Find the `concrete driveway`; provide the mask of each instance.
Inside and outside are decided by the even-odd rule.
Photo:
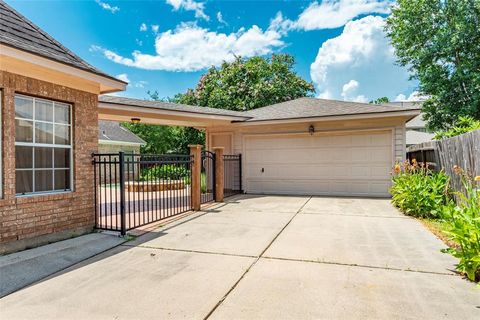
[[[205,211],[196,213],[129,242],[0,300],[0,315],[5,319],[206,319],[480,319],[480,289],[454,273],[455,259],[438,251],[445,246],[417,221],[399,214],[385,199],[367,199],[266,196],[239,196]]]

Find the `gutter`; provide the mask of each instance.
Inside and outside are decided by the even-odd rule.
[[[245,125],[259,125],[272,124],[295,123],[309,121],[315,122],[328,121],[338,120],[357,119],[380,118],[396,116],[409,116],[408,121],[420,114],[420,109],[412,109],[410,110],[400,110],[381,112],[371,113],[359,113],[355,114],[335,115],[317,116],[307,117],[302,117],[279,119],[267,119],[255,120],[255,117],[253,120],[239,121],[232,121],[232,124]]]

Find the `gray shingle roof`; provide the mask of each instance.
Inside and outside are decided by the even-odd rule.
[[[130,106],[135,106],[160,109],[161,110],[186,112],[202,114],[224,116],[239,117],[239,119],[246,118],[243,112],[212,108],[196,106],[171,103],[159,101],[144,100],[121,97],[108,95],[103,95],[99,97],[99,101],[105,103],[117,104],[121,105]]]
[[[99,102],[116,104],[128,106],[137,106],[172,111],[176,111],[212,115],[238,117],[232,121],[239,122],[246,122],[280,120],[311,118],[321,117],[355,115],[406,111],[411,110],[419,110],[419,106],[404,106],[382,105],[331,100],[312,98],[301,98],[268,106],[244,112],[179,104],[156,101],[142,100],[113,96],[104,95],[99,97]]]
[[[0,0],[0,43],[5,45],[37,55],[92,73],[121,82],[122,81],[104,73],[86,62],[61,44],[26,18],[8,5],[4,1]]]
[[[367,114],[380,113],[414,110],[418,110],[419,106],[401,106],[381,105],[322,99],[305,97],[264,107],[257,109],[245,112],[246,117],[247,116],[252,118],[246,121],[256,121],[279,120],[308,118],[334,116]]]
[[[145,144],[145,141],[140,138],[136,135],[127,129],[120,125],[120,123],[112,121],[105,121],[99,120],[99,126],[98,139],[102,140],[131,143]]]

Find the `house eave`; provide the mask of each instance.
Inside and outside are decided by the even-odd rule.
[[[106,145],[115,145],[134,146],[142,146],[146,144],[146,143],[127,142],[123,141],[111,140],[99,139],[98,142],[99,144]]]
[[[127,83],[113,77],[93,72],[94,71],[87,70],[72,66],[68,64],[44,57],[44,56],[28,51],[16,48],[0,42],[0,56],[8,57],[8,58],[34,65],[73,77],[79,78],[89,82],[98,84],[98,90],[97,94],[109,93],[123,91],[126,89]],[[0,66],[2,70],[4,69],[3,62]]]
[[[256,119],[245,121],[232,121],[232,124],[243,126],[267,125],[297,123],[314,122],[345,120],[365,119],[376,118],[403,117],[405,117],[406,121],[411,119],[420,114],[420,110],[413,109],[415,110],[407,110],[384,112],[355,114],[339,115],[327,116],[305,117],[279,119],[269,120],[271,119],[261,120],[254,120]]]

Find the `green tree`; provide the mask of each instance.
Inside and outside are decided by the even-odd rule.
[[[205,144],[205,135],[203,131],[194,128],[145,124],[139,123],[140,124],[124,123],[123,125],[141,138],[146,142],[146,145],[141,147],[141,153],[162,154],[166,153],[183,154],[188,154],[189,152],[188,144]],[[160,98],[157,91],[152,92],[148,91],[151,100],[158,101],[182,103],[175,98]]]
[[[387,18],[386,31],[395,49],[399,64],[408,67],[414,78],[419,80],[419,89],[422,94],[430,97],[423,105],[423,110],[429,129],[434,130],[449,129],[459,116],[470,116],[476,119],[480,119],[480,0],[397,0],[398,5],[392,7],[392,14]]]
[[[384,96],[385,97],[381,97],[374,100],[372,100],[368,103],[373,104],[381,104],[388,103],[390,102],[388,97]]]
[[[480,120],[476,120],[471,117],[465,116],[467,117],[460,116],[453,126],[449,129],[444,131],[439,131],[435,133],[434,139],[438,140],[440,139],[453,137],[461,134],[477,130],[480,130]]]
[[[126,122],[126,123],[121,124],[125,127],[137,135],[145,141],[147,144],[141,147],[141,153],[157,154],[170,153],[172,148],[171,137],[171,129],[166,126],[144,124],[140,123],[136,124]]]
[[[240,111],[245,111],[301,97],[312,95],[314,91],[314,86],[297,75],[293,70],[294,58],[286,54],[274,54],[270,58],[258,57],[247,59],[238,57],[232,62],[224,62],[219,68],[215,67],[210,68],[207,73],[202,76],[194,90],[190,89],[185,93],[176,95],[174,101],[187,104]]]

